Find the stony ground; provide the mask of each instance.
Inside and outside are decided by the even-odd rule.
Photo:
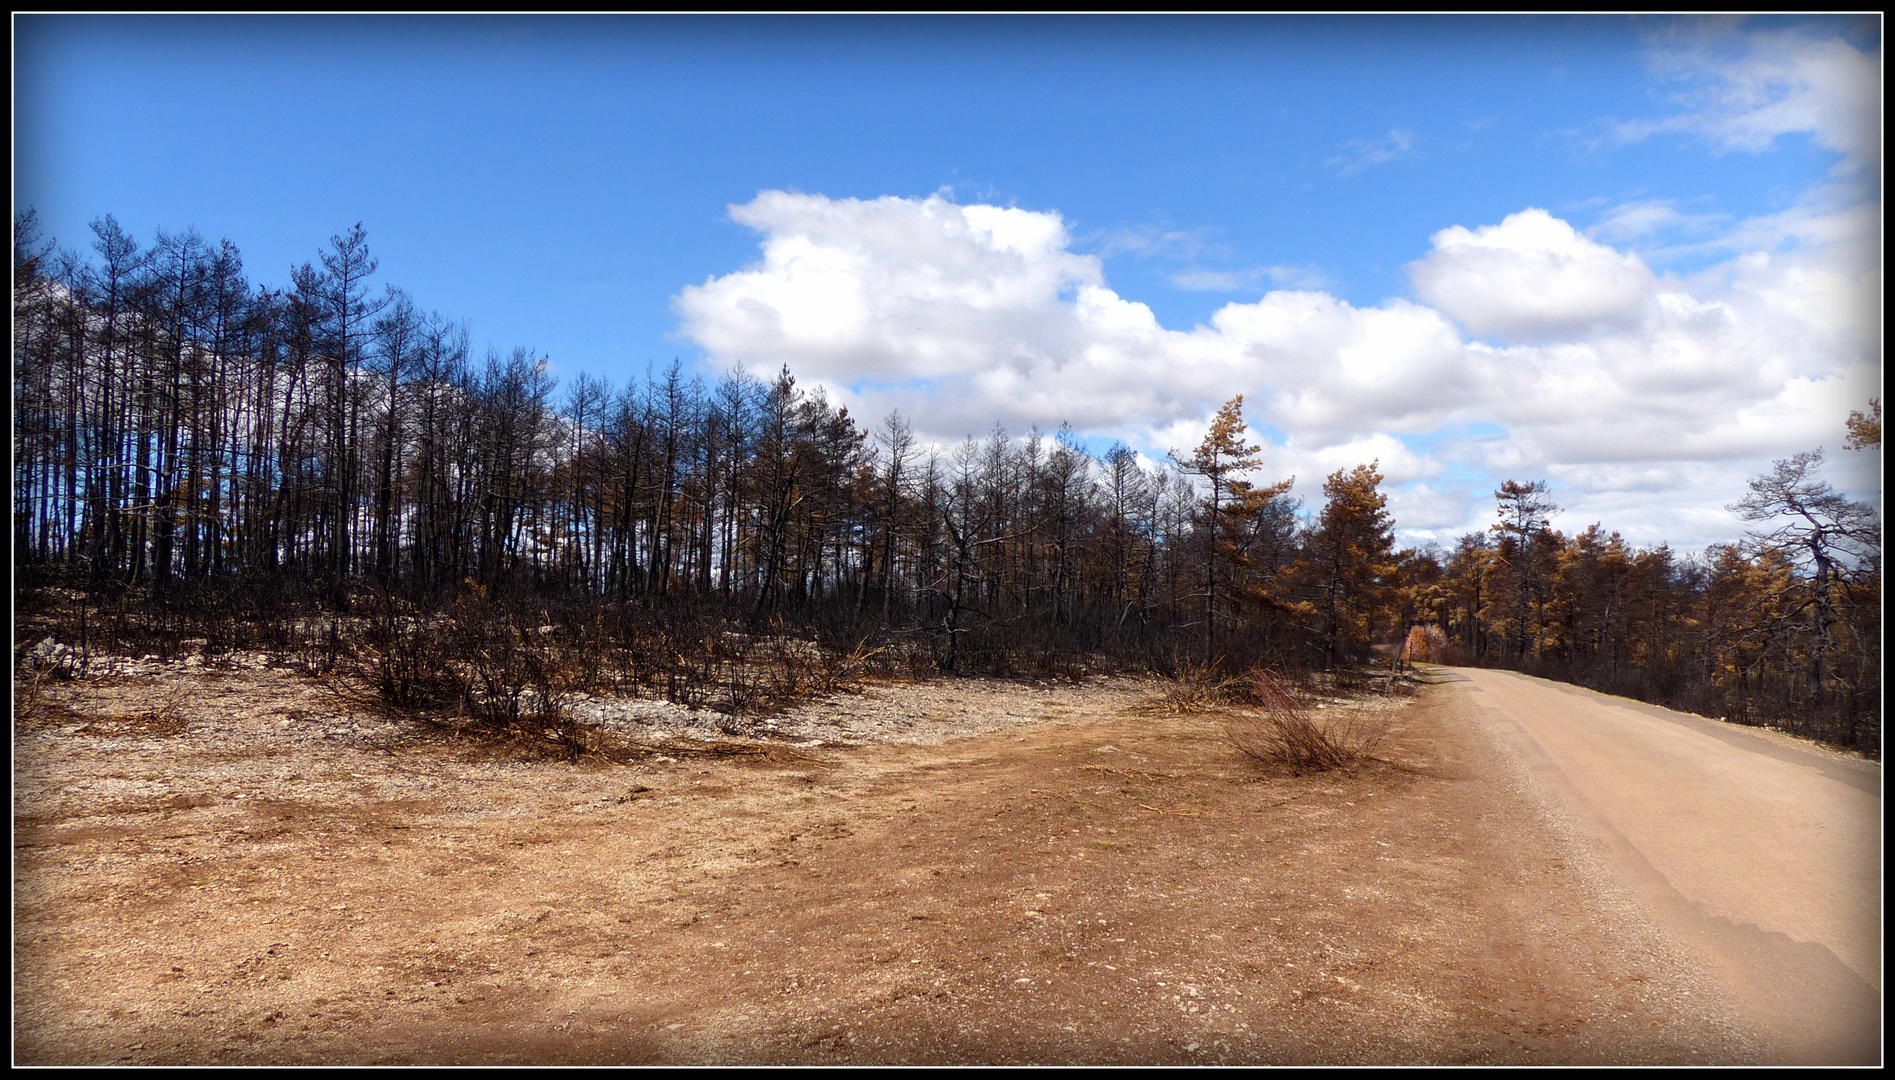
[[[14,1048],[16,1063],[1356,1063],[1749,1061],[1751,1052],[1660,940],[1605,902],[1537,810],[1487,764],[1493,754],[1426,690],[1397,711],[1379,762],[1307,778],[1261,768],[1230,749],[1219,717],[1152,714],[1160,684],[1120,678],[1068,684],[962,679],[874,686],[778,716],[767,756],[659,755],[630,765],[523,755],[372,715],[301,676],[262,665],[130,665],[97,680],[44,687],[14,737]],[[650,702],[584,701],[578,714],[629,736],[717,735],[722,719]]]

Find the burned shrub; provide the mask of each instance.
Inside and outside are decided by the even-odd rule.
[[[1362,703],[1336,710],[1319,719],[1306,700],[1263,670],[1254,668],[1246,678],[1256,706],[1226,722],[1226,739],[1245,756],[1262,763],[1287,768],[1296,775],[1339,769],[1372,758],[1387,734],[1391,719],[1387,706],[1379,703]]]

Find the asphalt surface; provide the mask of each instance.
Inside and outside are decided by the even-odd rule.
[[[1591,861],[1699,969],[1773,1060],[1783,1063],[1857,1065],[1882,1063],[1882,779],[1881,766],[1774,733],[1681,713],[1514,673],[1481,669],[1442,669],[1467,718],[1484,728],[1593,857]]]

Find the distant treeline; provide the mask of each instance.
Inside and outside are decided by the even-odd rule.
[[[1380,651],[1506,665],[1748,722],[1777,724],[1866,748],[1879,745],[1879,522],[1814,479],[1812,454],[1781,463],[1740,506],[1764,534],[1687,560],[1591,529],[1570,538],[1550,529],[1545,485],[1509,482],[1498,493],[1499,523],[1447,550],[1397,550],[1375,463],[1333,473],[1307,516],[1285,482],[1258,486],[1239,397],[1224,405],[1197,451],[1148,468],[1123,444],[1093,458],[1069,432],[992,433],[945,450],[920,446],[899,414],[866,426],[783,370],[763,380],[737,370],[707,384],[671,366],[618,389],[582,374],[560,388],[542,358],[524,349],[472,360],[464,325],[419,310],[400,289],[371,287],[377,267],[360,226],[336,238],[280,292],[251,286],[234,245],[163,232],[143,247],[106,216],[86,257],[41,242],[31,212],[15,219],[14,551],[22,604],[63,589],[125,626],[127,614],[223,643],[312,616],[499,611],[675,653],[714,652],[732,634],[797,638],[820,650],[945,671],[1237,668],[1342,671]]]
[[[1681,558],[1664,545],[1639,550],[1596,525],[1570,537],[1547,527],[1535,504],[1550,509],[1543,486],[1505,485],[1499,494],[1503,521],[1488,533],[1463,536],[1450,554],[1413,556],[1406,577],[1407,618],[1444,625],[1456,656],[1470,663],[1509,667],[1697,713],[1781,728],[1877,753],[1880,745],[1880,525],[1870,508],[1844,499],[1813,475],[1822,455],[1799,454],[1750,482],[1750,493],[1733,508],[1762,528],[1742,544],[1713,545],[1700,557]]]

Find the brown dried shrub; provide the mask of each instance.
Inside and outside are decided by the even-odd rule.
[[[1261,669],[1253,669],[1245,678],[1256,707],[1228,720],[1225,727],[1227,740],[1244,755],[1261,763],[1288,768],[1295,775],[1340,769],[1374,757],[1389,729],[1390,719],[1386,706],[1362,704],[1339,710],[1320,720],[1305,699]]]
[[[1434,624],[1412,626],[1402,646],[1401,659],[1412,662],[1453,663],[1458,657],[1458,652],[1454,649],[1442,628]]]
[[[1247,676],[1226,676],[1213,667],[1195,665],[1187,662],[1180,665],[1177,675],[1163,693],[1136,706],[1134,711],[1159,715],[1194,715],[1252,702],[1252,692]]]

